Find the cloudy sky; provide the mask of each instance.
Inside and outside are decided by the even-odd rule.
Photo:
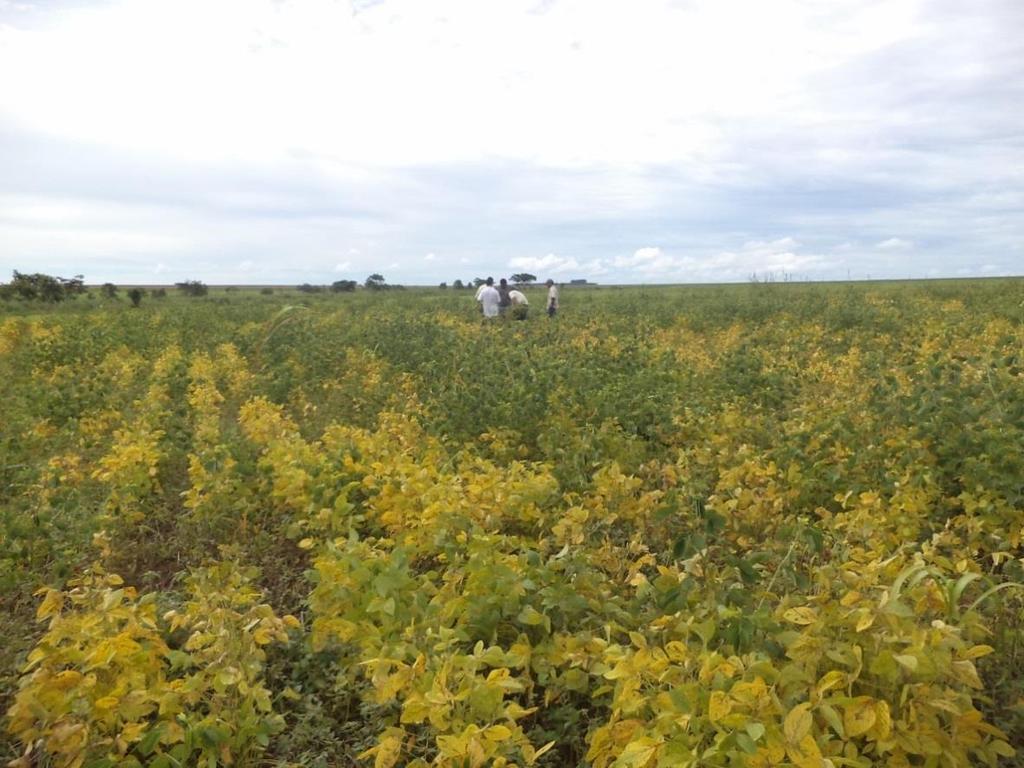
[[[0,281],[13,270],[85,275],[88,282],[322,283],[381,271],[389,281],[416,284],[526,271],[544,277],[629,283],[745,281],[752,275],[812,279],[1024,274],[1024,1],[1008,0],[259,0],[0,0]]]

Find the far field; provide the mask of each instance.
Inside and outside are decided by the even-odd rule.
[[[984,281],[563,289],[559,316],[545,318],[543,288],[527,289],[533,314],[524,321],[482,321],[470,290],[415,289],[331,294],[212,288],[207,296],[104,300],[95,293],[55,306],[0,302],[0,608],[1,759],[22,766],[596,766],[1020,766],[1024,718],[1024,279]]]

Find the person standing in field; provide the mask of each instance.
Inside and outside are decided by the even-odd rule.
[[[499,314],[505,315],[512,303],[509,296],[510,291],[507,280],[501,277],[498,289],[499,295]]]
[[[554,317],[557,312],[559,304],[559,291],[553,280],[549,278],[545,283],[548,287],[547,308],[547,313],[549,318]]]
[[[488,277],[477,293],[477,300],[480,304],[482,313],[485,318],[489,319],[497,317],[499,313],[499,306],[500,296],[498,291],[493,284],[493,278]]]
[[[482,315],[483,309],[481,298],[482,294],[484,290],[492,279],[488,277],[487,281],[482,282],[478,285],[477,290],[475,295],[475,299],[479,305]]]
[[[509,299],[512,307],[512,317],[517,320],[525,320],[528,315],[528,309],[529,303],[525,294],[517,289],[513,289],[508,292]]]

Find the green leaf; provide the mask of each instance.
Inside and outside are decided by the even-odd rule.
[[[145,735],[139,742],[137,749],[143,756],[147,756],[152,753],[162,733],[162,729],[159,724],[147,731]]]
[[[221,728],[214,726],[203,726],[198,729],[197,734],[200,741],[204,746],[211,747],[216,747],[228,740],[229,736],[227,731]]]
[[[753,739],[746,732],[740,732],[736,734],[736,740],[737,746],[747,754],[755,754],[757,750],[757,747]]]
[[[756,722],[749,722],[745,728],[746,732],[753,741],[758,741],[764,734],[766,729],[763,724]]]
[[[827,703],[824,703],[820,705],[818,710],[827,723],[840,738],[845,738],[845,729],[841,718],[838,712],[834,707]]]
[[[531,606],[527,605],[520,612],[517,617],[518,622],[531,626],[537,626],[545,623],[546,617]]]

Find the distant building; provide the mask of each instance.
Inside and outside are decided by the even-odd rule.
[[[597,285],[597,283],[590,282],[586,279],[573,279],[570,281],[570,285],[576,286]]]

